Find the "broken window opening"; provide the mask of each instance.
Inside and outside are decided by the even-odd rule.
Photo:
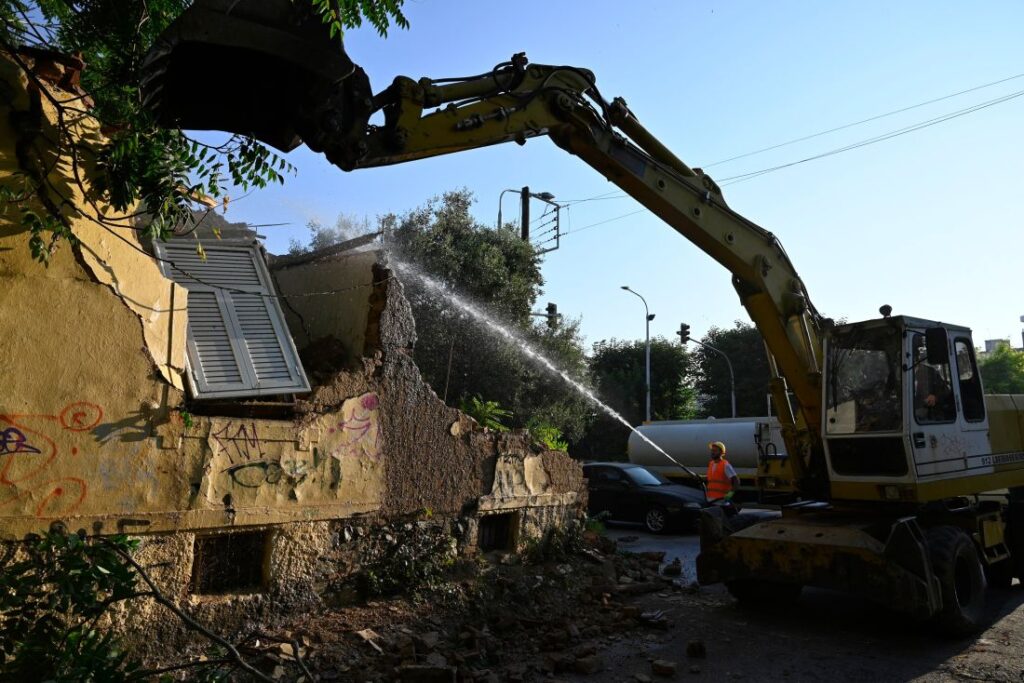
[[[518,526],[518,513],[511,513],[492,514],[479,517],[478,540],[478,547],[482,552],[499,551],[509,551],[514,550],[515,530]]]
[[[248,531],[195,536],[192,571],[189,589],[192,594],[209,595],[255,593],[264,590],[267,561],[270,549],[270,533],[266,531]]]

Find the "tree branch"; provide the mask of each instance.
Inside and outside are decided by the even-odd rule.
[[[226,649],[230,655],[230,659],[253,677],[266,683],[274,683],[273,679],[267,676],[245,661],[235,646],[223,637],[211,631],[196,621],[162,593],[145,570],[135,560],[132,556],[104,539],[100,539],[105,543],[134,568],[153,592],[153,599],[176,615],[188,628],[197,632]]]

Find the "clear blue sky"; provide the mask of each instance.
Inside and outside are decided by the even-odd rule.
[[[479,73],[523,50],[534,63],[569,64],[593,69],[604,97],[623,96],[643,123],[690,166],[704,166],[717,179],[795,161],[1024,90],[1024,77],[869,123],[729,163],[709,166],[717,161],[1024,73],[1024,2],[605,2],[447,2],[409,1],[404,8],[412,27],[381,40],[372,30],[350,31],[345,38],[349,55],[367,70],[375,90],[383,89],[395,75],[447,77]],[[855,320],[877,317],[877,307],[888,302],[896,313],[949,321],[973,327],[976,341],[1010,335],[1019,346],[1022,313],[1024,140],[1024,96],[938,125],[722,188],[731,206],[779,236],[823,314]],[[643,338],[641,302],[619,288],[626,283],[645,296],[655,317],[651,334],[672,338],[681,321],[690,323],[696,335],[746,317],[723,269],[648,212],[580,229],[642,208],[630,198],[579,203],[569,210],[561,249],[544,257],[545,292],[537,307],[554,300],[565,315],[580,318],[588,344],[605,338]],[[500,191],[525,185],[567,201],[618,191],[594,170],[542,138],[523,146],[506,145],[392,167],[343,173],[304,148],[287,155],[299,172],[282,187],[257,192],[231,205],[226,218],[258,224],[285,222],[291,226],[263,228],[270,251],[282,253],[312,217],[331,224],[339,213],[371,216],[408,210],[447,190],[466,186],[475,193],[478,219],[493,224]],[[505,195],[505,217],[516,216],[517,196]]]

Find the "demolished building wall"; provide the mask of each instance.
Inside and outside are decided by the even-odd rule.
[[[6,331],[0,346],[0,539],[16,540],[56,523],[95,534],[124,533],[144,536],[139,556],[167,595],[191,605],[200,617],[237,625],[293,607],[319,604],[325,587],[352,575],[361,554],[345,545],[399,520],[428,519],[465,549],[477,548],[482,529],[491,547],[509,547],[579,517],[585,494],[580,468],[565,456],[536,448],[525,434],[494,435],[438,399],[413,363],[414,323],[401,286],[376,251],[340,254],[275,269],[274,276],[286,301],[291,332],[315,379],[313,390],[274,419],[257,415],[244,401],[225,413],[192,400],[185,388],[188,290],[165,277],[126,216],[104,215],[125,227],[112,227],[91,213],[93,201],[66,163],[47,169],[78,243],[58,242],[46,267],[32,259],[26,229],[13,213],[0,218],[0,323]],[[34,148],[37,158],[52,158],[46,132],[55,125],[55,109],[10,61],[0,58],[0,81],[6,86],[0,119],[0,182],[11,183],[33,163],[21,151]],[[118,618],[126,628],[173,629],[149,602],[128,605]],[[102,141],[96,122],[83,115],[72,124],[84,147],[98,148]],[[250,570],[221,578],[216,568],[227,557]],[[71,97],[50,84],[54,97]],[[505,540],[494,546],[495,528]]]

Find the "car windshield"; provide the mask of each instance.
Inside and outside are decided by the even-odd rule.
[[[636,484],[640,486],[662,486],[665,482],[661,479],[647,470],[641,467],[626,469],[625,472],[630,479]]]

